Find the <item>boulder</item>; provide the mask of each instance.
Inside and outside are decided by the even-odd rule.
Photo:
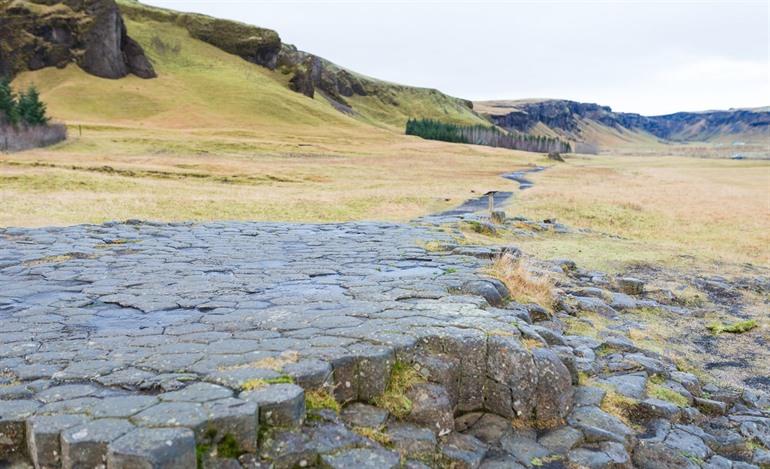
[[[453,411],[449,396],[445,388],[436,384],[424,383],[413,385],[407,392],[406,395],[410,400],[412,404],[412,408],[407,417],[408,420],[419,425],[427,427],[439,435],[444,435],[450,433],[454,427]]]
[[[507,417],[517,416],[526,420],[536,418],[539,425],[545,427],[555,426],[570,412],[573,404],[572,375],[554,351],[547,349],[537,349],[531,352],[525,349],[515,337],[495,336],[489,338],[487,395],[486,402],[489,410]]]
[[[141,46],[128,36],[121,14],[114,0],[66,0],[55,4],[42,0],[26,0],[17,2],[7,2],[0,6],[0,36],[4,40],[0,44],[0,74],[13,76],[21,71],[34,70],[52,66],[63,67],[74,61],[86,72],[99,77],[115,79],[131,74],[144,78],[152,78],[156,75]]]

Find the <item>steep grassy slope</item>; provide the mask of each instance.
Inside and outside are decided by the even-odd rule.
[[[128,20],[127,25],[132,34],[145,48],[158,73],[158,79],[141,80],[130,77],[119,80],[105,80],[87,74],[72,65],[63,70],[50,68],[22,75],[18,80],[33,82],[39,86],[53,116],[66,121],[186,128],[196,127],[239,128],[287,124],[299,126],[327,124],[331,127],[354,127],[358,124],[320,100],[313,100],[287,89],[279,74],[250,63],[190,37],[184,29],[174,25],[149,21],[142,24]]]
[[[53,118],[70,123],[70,139],[62,145],[27,152],[0,155],[0,195],[4,208],[0,214],[0,225],[36,225],[67,224],[131,218],[162,220],[220,220],[224,219],[330,221],[357,219],[403,220],[454,206],[483,190],[510,190],[516,186],[498,175],[520,167],[542,156],[468,145],[455,145],[404,136],[401,121],[412,115],[448,114],[451,118],[473,120],[479,116],[442,108],[452,101],[436,92],[380,83],[400,104],[389,106],[369,95],[350,98],[357,114],[340,113],[320,92],[313,99],[288,88],[289,75],[252,63],[192,37],[186,29],[175,22],[125,18],[129,33],[143,46],[159,77],[147,81],[130,76],[116,81],[93,77],[72,64],[63,69],[49,68],[20,74],[13,84],[19,88],[33,82],[39,86]]]
[[[48,68],[20,75],[17,81],[20,86],[32,81],[40,87],[54,117],[60,120],[125,126],[130,125],[182,128],[215,128],[242,129],[294,127],[301,134],[301,128],[322,126],[329,132],[361,130],[371,124],[401,132],[405,121],[410,117],[434,117],[462,123],[478,123],[483,120],[468,107],[468,103],[433,90],[397,85],[360,77],[367,91],[365,96],[353,96],[342,106],[322,90],[310,97],[289,89],[293,71],[284,66],[276,67],[266,50],[287,49],[274,31],[198,15],[183,14],[144,6],[132,1],[121,1],[120,5],[129,34],[143,47],[158,75],[157,79],[142,81],[130,77],[120,80],[101,80],[72,65],[62,69]],[[334,70],[343,71],[345,76],[358,76],[333,65]]]

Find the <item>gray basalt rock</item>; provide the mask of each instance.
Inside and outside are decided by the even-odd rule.
[[[188,429],[176,428],[138,428],[110,443],[108,447],[107,466],[116,469],[152,469],[156,468],[171,469],[188,469],[196,466],[196,459],[195,440],[192,432]]]
[[[259,419],[260,423],[273,426],[298,426],[305,420],[305,407],[304,390],[298,386],[291,384],[274,384],[252,391],[242,392],[239,397],[244,400],[256,403],[259,408]]]
[[[581,430],[584,434],[587,441],[591,442],[614,441],[624,444],[628,447],[632,446],[635,439],[633,430],[627,426],[616,417],[603,411],[596,407],[585,406],[581,407],[577,407],[568,418],[570,425]]]
[[[583,433],[573,427],[565,426],[551,431],[543,435],[538,439],[538,443],[551,451],[558,453],[565,453],[576,447],[583,442]]]
[[[416,424],[429,428],[437,434],[442,435],[450,433],[454,428],[453,410],[446,389],[441,386],[434,384],[426,383],[412,386],[407,392],[406,397],[412,402],[412,408],[406,419]]]
[[[40,403],[32,400],[0,400],[0,454],[11,457],[28,455],[26,437],[26,422],[27,418],[33,415],[40,406]]]
[[[633,373],[635,374],[618,375],[605,378],[602,381],[615,388],[616,391],[622,395],[636,399],[641,399],[645,397],[646,391],[647,376],[646,373]]]
[[[537,349],[531,352],[525,349],[515,337],[494,336],[489,338],[488,353],[488,373],[490,380],[486,402],[490,410],[504,416],[517,416],[526,420],[537,418],[538,424],[545,427],[557,425],[571,410],[573,403],[572,378],[569,371],[554,352],[546,349]],[[510,401],[505,400],[508,395]]]
[[[99,419],[66,430],[61,433],[61,457],[63,469],[73,469],[89,467],[95,468],[103,465],[107,457],[109,443],[133,430],[134,426],[126,420],[120,419]]]
[[[128,36],[120,11],[113,0],[89,0],[85,1],[67,0],[59,2],[60,8],[46,8],[47,2],[39,0],[30,0],[29,3],[18,2],[0,7],[0,34],[4,39],[0,49],[0,74],[14,75],[19,72],[53,66],[62,67],[73,61],[88,73],[105,78],[120,78],[130,74],[145,78],[152,78],[156,76],[152,66],[140,45]]]
[[[62,451],[60,439],[60,433],[69,428],[84,424],[88,420],[85,416],[79,415],[57,415],[55,416],[37,416],[30,418],[27,422],[27,427],[26,431],[28,450],[35,467],[57,467],[61,465],[61,457]]]
[[[443,439],[440,445],[440,451],[443,458],[447,460],[449,467],[454,467],[460,469],[474,469],[479,467],[487,453],[488,449],[483,443],[474,437],[457,433],[452,433]]]
[[[352,403],[343,408],[340,415],[343,421],[353,426],[360,427],[378,428],[385,424],[388,416],[387,411],[377,407],[361,403]]]
[[[696,469],[699,467],[681,452],[673,450],[662,443],[656,442],[640,441],[633,453],[633,464],[640,469]]]
[[[463,284],[461,288],[462,293],[481,296],[492,306],[502,306],[505,302],[505,296],[501,295],[500,291],[495,284],[488,280],[473,280]]]
[[[321,457],[321,467],[329,469],[345,469],[349,468],[376,469],[388,469],[400,467],[400,459],[398,454],[393,452],[382,449],[371,449],[362,448],[348,450],[332,455],[325,455]]]
[[[436,451],[437,441],[435,434],[431,430],[408,424],[399,424],[388,425],[387,433],[395,450],[408,456],[414,458],[420,458],[432,454]]]

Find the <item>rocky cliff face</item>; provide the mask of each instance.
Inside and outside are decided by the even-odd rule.
[[[250,62],[289,75],[289,89],[312,98],[319,92],[341,112],[354,112],[346,98],[354,96],[375,96],[385,104],[393,106],[400,105],[393,92],[409,88],[380,82],[360,76],[316,55],[299,50],[293,45],[282,43],[279,35],[273,30],[227,20],[223,20],[199,14],[184,13],[147,6],[131,0],[122,0],[120,4],[121,10],[127,17],[138,21],[149,20],[173,23],[186,29],[191,36]],[[441,95],[446,101],[471,110],[474,106],[468,101]]]
[[[581,130],[582,124],[587,121],[592,121],[614,129],[623,130],[642,131],[664,140],[681,141],[699,141],[722,135],[737,134],[754,131],[764,132],[770,129],[770,112],[758,110],[741,110],[713,111],[698,113],[685,112],[658,116],[644,116],[639,114],[614,112],[610,107],[564,100],[544,100],[542,101],[518,102],[499,101],[479,103],[478,108],[500,127],[520,132],[530,132],[537,124],[542,124],[577,141],[583,141]]]
[[[155,73],[141,46],[129,37],[117,6],[112,0],[68,0],[55,2],[51,0],[5,0],[0,2],[0,74],[12,76],[22,71],[39,69],[51,66],[63,67],[74,61],[87,73],[106,78],[120,78],[130,74],[145,78],[155,77]]]

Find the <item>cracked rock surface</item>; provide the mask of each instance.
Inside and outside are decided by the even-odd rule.
[[[677,371],[670,362],[619,339],[598,340],[564,334],[558,318],[541,308],[509,301],[506,286],[477,272],[499,252],[512,249],[452,247],[453,239],[428,225],[369,223],[315,225],[270,223],[165,224],[131,222],[43,229],[0,229],[0,465],[74,468],[102,464],[109,468],[158,467],[416,467],[766,467],[770,422],[762,396],[704,391],[696,377]],[[676,405],[647,396],[647,382],[655,380],[686,399]],[[626,415],[613,415],[605,405],[608,388],[635,402]],[[394,398],[404,368],[416,376]],[[596,387],[580,383],[578,371],[596,376]],[[430,252],[420,246],[429,241],[445,243],[446,249]],[[579,292],[585,305],[597,305],[591,290]],[[387,396],[402,404],[398,412],[385,404]],[[629,280],[621,288],[631,293],[639,286]]]

